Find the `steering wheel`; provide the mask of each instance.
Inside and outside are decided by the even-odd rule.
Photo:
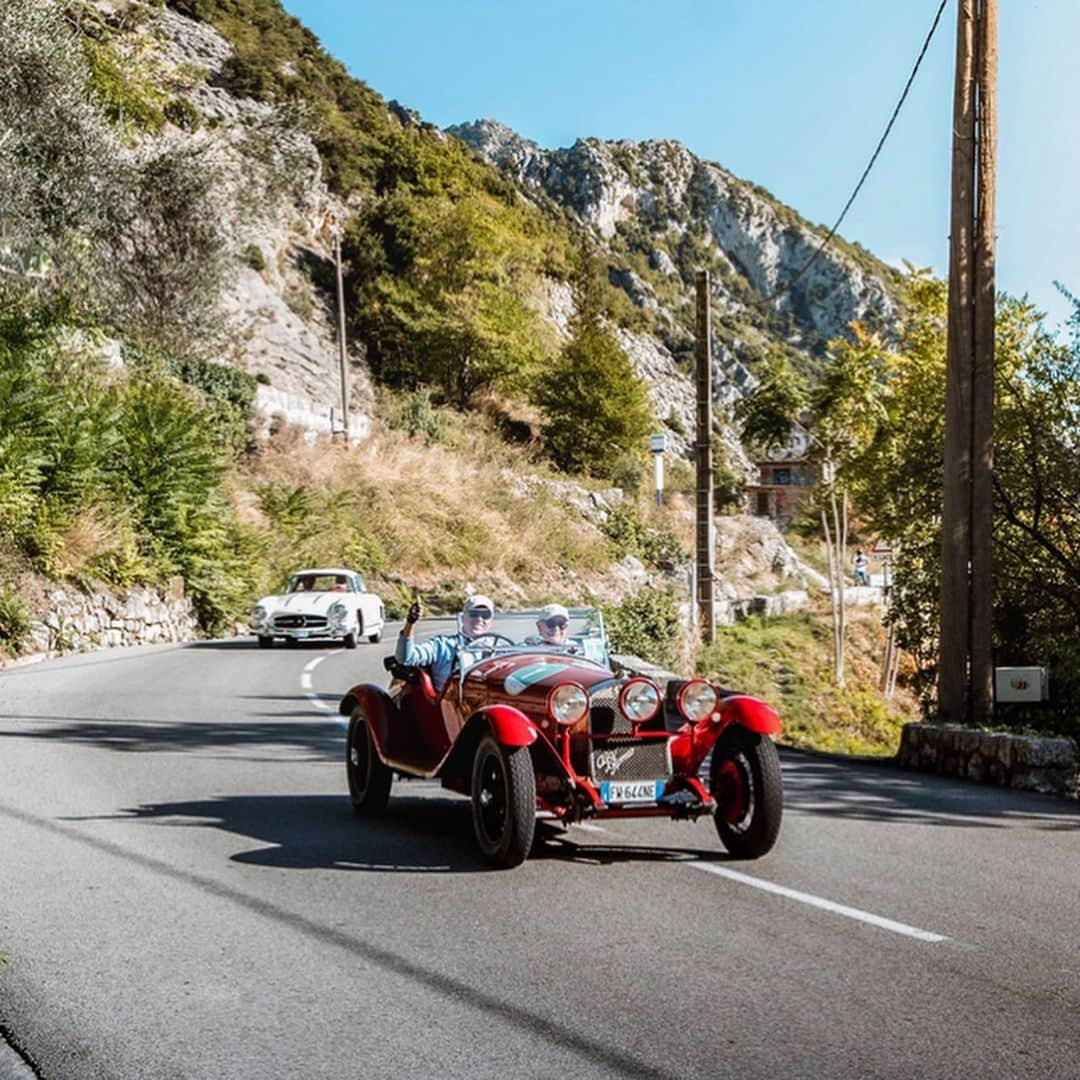
[[[474,637],[467,642],[464,647],[467,652],[479,643],[486,642],[478,647],[482,648],[496,648],[500,642],[513,647],[517,647],[517,642],[505,635],[497,632],[485,632]]]

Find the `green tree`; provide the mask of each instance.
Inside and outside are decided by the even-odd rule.
[[[618,459],[626,455],[644,456],[646,437],[657,421],[644,384],[604,318],[606,296],[600,262],[586,252],[574,286],[576,313],[571,329],[571,337],[555,362],[538,378],[534,394],[545,415],[543,435],[549,456],[563,470],[610,478]]]
[[[889,360],[878,336],[866,333],[859,324],[852,324],[853,341],[841,340],[830,343],[821,380],[811,397],[812,437],[810,459],[818,464],[819,484],[816,495],[828,558],[834,645],[834,677],[838,686],[845,687],[846,605],[846,559],[852,477],[859,467],[859,461],[872,442],[883,417],[882,399]]]
[[[781,354],[773,354],[769,359],[753,393],[739,400],[734,409],[735,420],[739,422],[743,441],[762,450],[785,446],[790,436],[793,424],[804,414],[808,405],[807,392],[801,380]]]
[[[882,400],[891,361],[879,338],[858,324],[851,324],[852,338],[835,340],[829,344],[818,383],[808,393],[783,359],[773,358],[755,392],[737,406],[736,417],[741,420],[743,439],[764,449],[786,444],[794,423],[801,422],[811,437],[809,457],[819,475],[815,496],[828,558],[833,632],[833,675],[838,686],[845,686],[846,606],[845,571],[852,477],[858,472],[860,460],[873,442],[884,415]]]
[[[453,196],[424,194],[404,187],[378,202],[350,228],[344,248],[353,265],[352,279],[356,328],[367,343],[372,370],[383,382],[412,390],[425,385],[437,388],[446,400],[465,407],[480,391],[496,385],[511,388],[522,383],[540,359],[538,320],[526,301],[536,269],[536,253],[531,249],[512,210],[481,190]]]
[[[994,477],[994,643],[996,664],[1045,662],[1050,667],[1055,707],[1036,715],[997,709],[998,721],[1056,725],[1062,731],[1080,734],[1076,718],[1080,707],[1080,655],[1074,630],[1080,616],[1080,506],[1077,498],[1080,455],[1075,436],[1080,419],[1080,311],[1072,317],[1072,341],[1063,344],[1045,330],[1042,315],[1025,302],[1002,296],[997,309]],[[912,273],[907,282],[909,316],[905,324],[886,403],[886,418],[860,465],[857,488],[858,504],[876,530],[894,540],[895,587],[889,615],[901,644],[916,660],[918,685],[930,709],[936,681],[936,642],[939,620],[943,415],[945,387],[946,287],[923,273]]]

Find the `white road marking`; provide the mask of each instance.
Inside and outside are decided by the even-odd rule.
[[[601,826],[585,822],[577,822],[575,824],[577,828],[587,831],[601,833],[605,833],[609,831]]]
[[[840,915],[873,925],[892,932],[927,942],[940,942],[949,940],[946,936],[934,933],[809,894],[801,892],[715,864],[699,862],[690,862],[693,868],[723,877],[825,910]]]
[[[311,672],[326,659],[330,656],[338,654],[344,650],[338,649],[317,657],[309,661],[305,666],[300,676],[300,685],[303,690],[308,691],[312,689],[312,677]],[[327,712],[336,713],[338,705],[327,702],[314,693],[306,693],[304,695],[311,705],[321,713]],[[343,718],[340,722],[345,725],[348,721]]]

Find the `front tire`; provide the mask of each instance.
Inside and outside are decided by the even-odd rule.
[[[487,863],[498,868],[510,868],[520,865],[528,855],[533,843],[536,823],[536,780],[530,753],[527,747],[504,748],[489,734],[481,739],[474,756],[471,786],[474,833],[481,856]]]
[[[344,635],[343,641],[344,647],[351,650],[357,648],[357,634],[350,632]]]
[[[717,804],[714,822],[720,839],[730,854],[739,859],[757,858],[766,854],[776,843],[782,818],[783,794],[779,757],[774,743],[768,737],[742,731],[724,735],[713,750],[710,775],[711,792]]]
[[[357,710],[352,713],[348,732],[346,752],[346,767],[351,804],[356,815],[372,817],[383,814],[388,803],[393,777],[392,771],[378,756],[367,719]]]
[[[273,648],[274,640],[272,636],[262,635],[258,635],[258,647],[264,649]]]

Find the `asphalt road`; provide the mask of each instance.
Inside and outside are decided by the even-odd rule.
[[[473,855],[467,802],[424,782],[398,783],[386,820],[364,824],[353,817],[345,794],[342,726],[334,709],[342,690],[355,681],[382,680],[386,644],[336,652],[316,647],[268,652],[230,641],[76,656],[0,672],[0,954],[0,1026],[45,1078],[504,1076],[1080,1077],[1080,808],[1074,803],[788,752],[782,753],[787,807],[778,847],[764,860],[738,864],[725,858],[711,824],[618,821],[553,837],[521,869],[485,871]]]

